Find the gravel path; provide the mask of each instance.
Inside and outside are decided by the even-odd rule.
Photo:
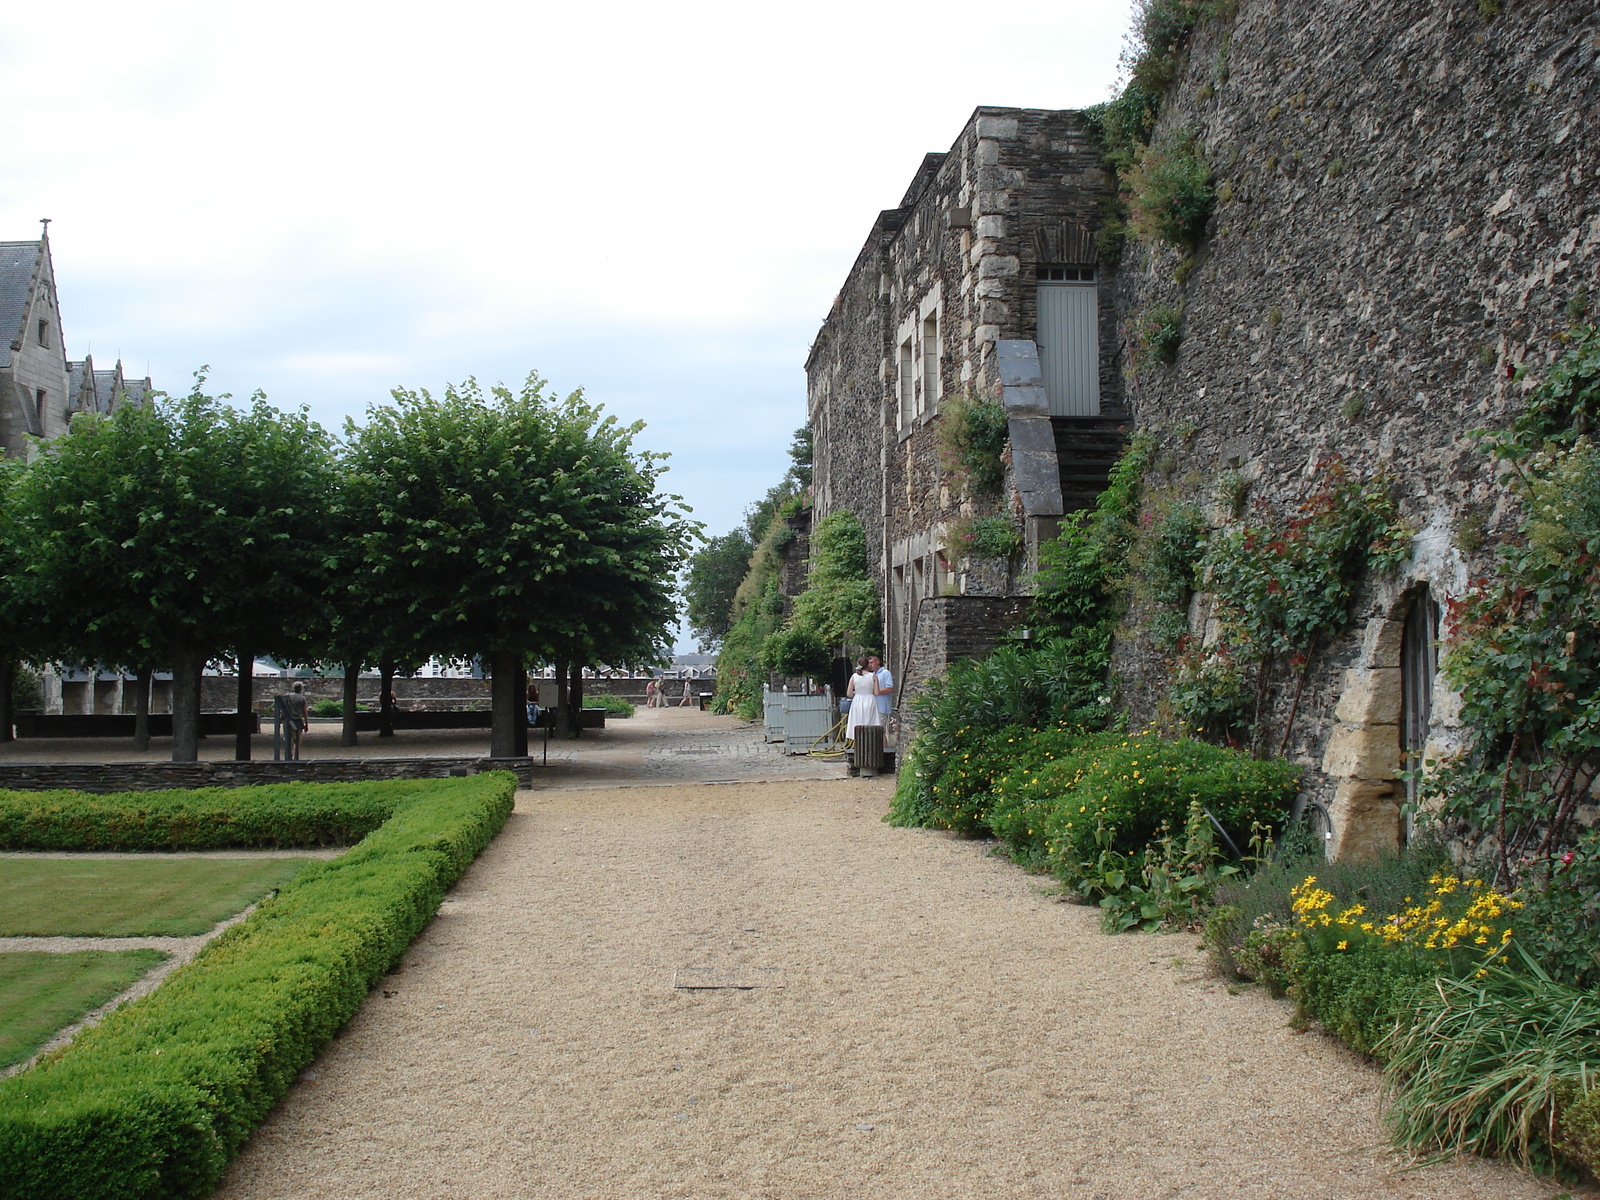
[[[1532,1200],[1561,1190],[1497,1164],[1463,1163],[1399,1172],[1375,1120],[1378,1074],[1330,1040],[1289,1030],[1290,1007],[1255,992],[1234,996],[1206,973],[1193,936],[1100,936],[1093,911],[1060,903],[982,844],[883,825],[889,782],[835,779],[713,786],[567,787],[523,793],[505,830],[456,887],[429,929],[250,1142],[218,1195],[229,1200],[731,1197],[1065,1197],[1112,1200],[1391,1197]],[[745,979],[782,985],[744,990],[682,990],[688,968],[746,969]]]

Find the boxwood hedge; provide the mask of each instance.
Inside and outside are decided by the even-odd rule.
[[[342,829],[366,836],[339,859],[313,865],[144,999],[127,1005],[24,1074],[0,1082],[0,1197],[33,1200],[195,1197],[214,1189],[229,1160],[298,1073],[354,1013],[372,984],[398,962],[412,938],[428,923],[445,891],[500,829],[511,810],[515,778],[506,772],[459,779],[348,785],[292,785],[226,791],[233,837],[206,832],[206,817],[219,814],[218,793],[202,791],[111,798],[45,794],[41,816],[29,818],[16,798],[0,797],[4,837],[36,848],[279,845],[335,840]]]

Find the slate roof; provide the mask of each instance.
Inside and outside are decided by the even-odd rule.
[[[150,377],[146,377],[142,379],[124,379],[124,393],[119,403],[131,404],[137,407],[143,407],[148,401],[150,392],[154,390]]]
[[[96,378],[97,373],[92,371],[92,358],[81,362],[67,362],[68,383],[67,404],[69,411],[99,411],[100,407],[97,398]]]
[[[40,263],[41,240],[0,242],[0,367],[9,367],[12,361],[11,343],[21,335],[34,279]]]

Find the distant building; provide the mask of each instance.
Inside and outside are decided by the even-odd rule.
[[[122,403],[144,404],[152,389],[150,379],[127,380],[120,360],[111,370],[97,370],[90,356],[73,363],[66,355],[64,329],[47,232],[37,240],[0,242],[0,448],[9,458],[25,455],[28,437],[49,440],[66,432],[72,416],[79,412],[109,413]]]
[[[153,389],[149,378],[128,380],[120,361],[110,370],[98,370],[89,354],[80,361],[69,361],[47,230],[37,241],[0,241],[0,450],[9,458],[28,454],[30,438],[48,441],[64,434],[77,413],[110,413],[123,404],[145,405]],[[75,667],[58,670],[50,666],[40,679],[46,713],[117,713],[125,709],[121,672]],[[154,710],[165,710],[168,679],[158,679],[151,695]]]

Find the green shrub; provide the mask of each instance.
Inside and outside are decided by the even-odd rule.
[[[1145,147],[1134,164],[1123,173],[1131,232],[1146,243],[1162,242],[1189,251],[1197,245],[1217,200],[1210,167],[1196,136],[1187,134],[1155,142]]]
[[[1442,845],[1430,839],[1418,839],[1404,853],[1326,861],[1307,824],[1298,821],[1285,830],[1279,842],[1276,861],[1261,861],[1250,875],[1223,882],[1216,893],[1216,910],[1208,921],[1206,940],[1214,964],[1221,973],[1257,977],[1236,960],[1252,930],[1286,928],[1294,921],[1292,890],[1312,874],[1334,897],[1339,908],[1359,903],[1373,913],[1399,912],[1413,897],[1426,893],[1430,877],[1449,866],[1449,857]]]
[[[320,717],[341,717],[343,713],[343,704],[341,700],[330,698],[315,700],[310,707],[312,715]]]
[[[1004,406],[995,400],[968,395],[948,398],[941,404],[938,437],[944,468],[962,494],[998,496],[1004,483],[1005,471],[1004,453],[1008,444],[1009,422]]]
[[[30,1071],[0,1082],[0,1196],[43,1200],[199,1197],[219,1181],[229,1159],[323,1044],[352,1016],[373,983],[393,966],[433,914],[446,889],[493,837],[511,811],[515,779],[506,772],[453,780],[359,785],[386,803],[393,814],[340,859],[310,866],[248,919],[221,936],[151,995],[118,1010]]]
[[[635,714],[635,705],[620,696],[608,693],[601,693],[584,697],[584,703],[586,708],[604,708],[609,717],[628,718]]]
[[[1355,943],[1347,951],[1328,953],[1305,952],[1293,963],[1291,992],[1304,1014],[1317,1020],[1326,1031],[1362,1053],[1382,1058],[1386,1040],[1407,1023],[1420,998],[1438,976],[1438,965],[1418,955],[1373,943]]]
[[[1167,365],[1175,362],[1183,337],[1183,315],[1181,306],[1169,304],[1153,304],[1135,313],[1132,318],[1133,330],[1137,348],[1135,359],[1136,369],[1152,362]]]
[[[936,800],[932,790],[960,755],[973,751],[973,743],[1013,726],[1019,731],[1064,728],[1070,732],[1104,725],[1110,717],[1110,706],[1097,693],[1104,684],[1104,669],[1109,657],[1110,630],[1096,628],[1089,639],[1054,638],[1032,648],[1008,643],[981,660],[954,663],[912,702],[918,719],[917,735],[904,762],[888,818],[892,824],[982,829],[983,816],[946,818],[947,803]],[[956,826],[945,826],[946,819],[958,820]]]
[[[1286,762],[1253,760],[1225,748],[1193,740],[1168,741],[1152,734],[1126,735],[1107,734],[1091,739],[1051,762],[1024,762],[995,785],[989,822],[995,833],[1027,853],[1042,853],[1060,879],[1075,885],[1085,865],[1098,857],[1097,827],[1110,832],[1109,848],[1124,855],[1144,851],[1161,828],[1182,829],[1192,801],[1209,810],[1239,844],[1247,840],[1254,824],[1278,826],[1299,786],[1299,769]]]
[[[1600,990],[1600,832],[1589,831],[1568,850],[1547,860],[1541,869],[1528,872],[1518,895],[1524,905],[1517,918],[1515,939],[1557,982],[1589,991]]]

